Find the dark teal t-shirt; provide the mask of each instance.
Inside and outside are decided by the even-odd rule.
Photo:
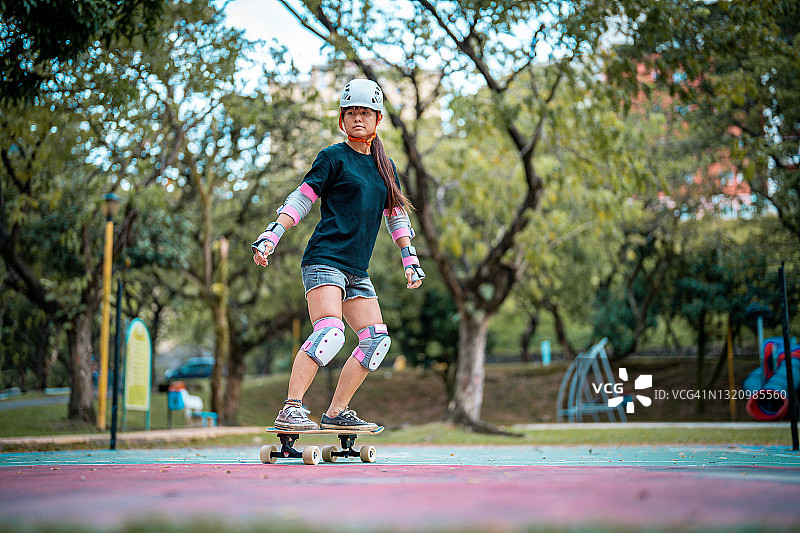
[[[307,245],[301,265],[324,264],[356,276],[366,277],[369,263],[380,227],[388,192],[372,156],[357,152],[344,143],[338,143],[322,150],[303,179],[321,199],[321,217]]]

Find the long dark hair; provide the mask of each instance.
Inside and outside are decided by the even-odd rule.
[[[407,208],[413,210],[413,206],[409,200],[402,192],[398,186],[395,178],[396,174],[390,160],[386,154],[383,144],[377,133],[370,146],[372,157],[387,188],[388,192],[388,200],[387,202],[389,210],[393,211],[397,208]]]

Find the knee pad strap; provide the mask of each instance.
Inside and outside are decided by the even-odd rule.
[[[374,324],[361,329],[357,332],[359,339],[359,344],[352,353],[352,356],[358,360],[364,367],[371,371],[376,370],[381,363],[388,351],[391,344],[391,340],[388,335],[388,327],[384,324]]]
[[[327,365],[345,344],[344,325],[341,319],[334,317],[324,317],[314,322],[314,330],[302,346],[302,350],[306,352],[318,365],[323,366]]]

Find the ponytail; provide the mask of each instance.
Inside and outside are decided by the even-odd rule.
[[[396,174],[390,160],[386,154],[380,137],[377,134],[370,144],[372,157],[387,188],[388,192],[387,204],[389,210],[393,211],[398,208],[405,209],[413,209],[412,204],[402,192],[396,182]]]

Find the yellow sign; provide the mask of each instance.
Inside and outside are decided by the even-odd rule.
[[[125,388],[124,398],[125,408],[131,410],[150,411],[150,404],[151,365],[152,353],[151,338],[149,332],[143,320],[135,317],[129,325],[126,337]]]

